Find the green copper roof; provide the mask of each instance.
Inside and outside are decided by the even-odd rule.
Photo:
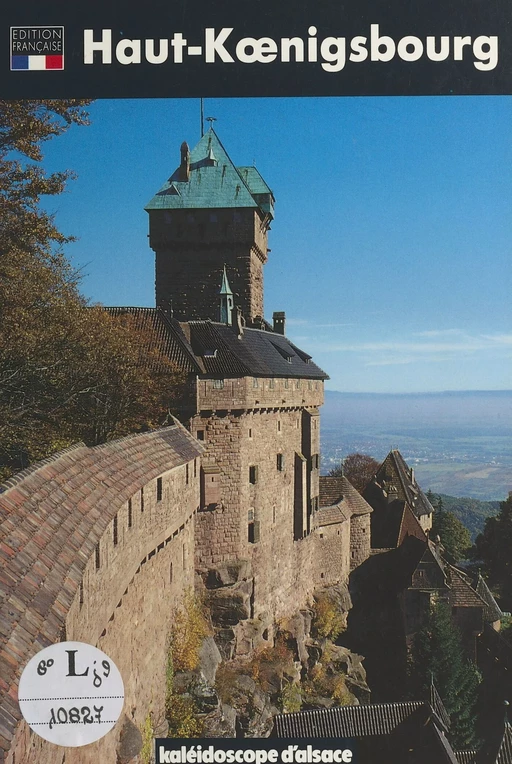
[[[265,213],[272,213],[272,204],[273,198],[270,190],[254,167],[237,169],[232,162],[213,129],[209,129],[190,154],[190,171],[188,180],[183,179],[183,170],[179,167],[146,206],[145,210],[171,209],[259,208]]]
[[[229,284],[226,271],[226,267],[224,266],[222,279],[220,291],[219,293],[222,295],[231,295],[233,294]]]

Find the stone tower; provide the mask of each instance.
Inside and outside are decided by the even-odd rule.
[[[180,166],[146,206],[150,220],[149,244],[156,254],[156,305],[171,305],[174,317],[179,320],[219,320],[219,287],[225,274],[232,289],[235,306],[241,309],[249,326],[255,318],[263,316],[263,266],[267,259],[267,235],[273,216],[273,194],[255,167],[235,167],[213,129],[209,129],[191,153],[186,143],[182,144]]]

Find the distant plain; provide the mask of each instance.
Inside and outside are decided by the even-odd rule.
[[[391,448],[398,448],[410,466],[414,467],[419,484],[426,491],[430,489],[435,492],[484,500],[504,500],[512,489],[512,391],[477,391],[416,394],[374,394],[327,391],[325,404],[322,410],[322,473],[325,474],[348,454],[357,451],[367,453],[379,460],[383,459]]]

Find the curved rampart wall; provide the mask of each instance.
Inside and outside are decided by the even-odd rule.
[[[150,710],[156,723],[162,722],[165,687],[165,658],[173,611],[186,589],[194,584],[194,520],[199,501],[199,457],[202,447],[178,424],[158,431],[130,437],[96,448],[75,447],[9,480],[0,496],[0,594],[0,763],[17,764],[26,761],[53,764],[84,764],[118,760],[121,728],[141,729]],[[125,685],[125,706],[118,724],[104,739],[81,749],[59,748],[34,735],[22,720],[17,700],[17,686],[22,668],[39,649],[62,639],[90,642],[106,652],[120,669]]]

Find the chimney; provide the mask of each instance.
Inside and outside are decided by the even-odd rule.
[[[231,318],[231,325],[233,329],[236,333],[239,339],[241,339],[244,333],[245,322],[243,317],[241,308],[235,305],[232,311]]]
[[[279,312],[273,312],[273,332],[282,335],[286,334],[285,333],[285,314],[284,310]]]
[[[188,181],[190,177],[190,152],[187,142],[182,142],[180,150],[181,155],[180,172],[180,181]]]

